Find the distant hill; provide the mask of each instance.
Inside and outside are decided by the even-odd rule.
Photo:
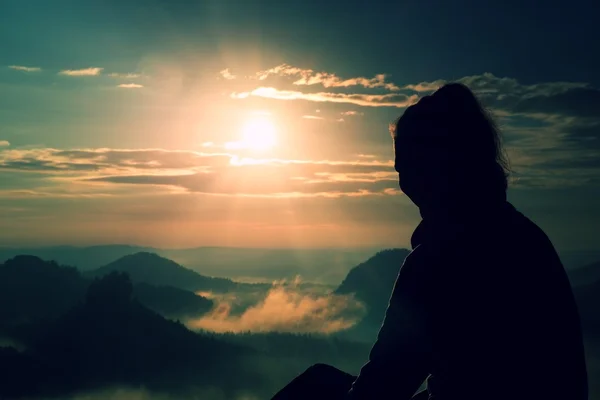
[[[560,251],[559,254],[561,260],[566,270],[569,271],[581,268],[591,264],[600,260],[600,250],[588,250],[570,251]]]
[[[0,262],[2,262],[19,255],[26,254],[35,256],[47,261],[55,261],[59,264],[73,266],[83,271],[98,268],[126,255],[144,251],[151,251],[151,249],[145,247],[126,245],[101,245],[85,247],[65,246],[42,247],[36,248],[0,248]]]
[[[11,259],[0,265],[0,327],[34,321],[55,319],[82,302],[92,279],[83,275],[74,267],[59,266],[55,261],[45,261],[35,256],[21,255]],[[211,300],[197,295],[192,292],[162,284],[157,286],[142,283],[134,285],[133,294],[142,304],[168,318],[182,318],[188,316],[199,316],[211,309],[213,304]]]
[[[571,273],[569,277],[571,281],[578,306],[584,329],[600,337],[600,262],[597,262],[576,270]]]
[[[105,275],[113,271],[124,272],[128,274],[134,283],[143,283],[162,286],[165,285],[187,290],[196,291],[202,290],[223,292],[232,290],[236,288],[237,284],[231,280],[223,278],[216,278],[204,276],[182,266],[173,261],[153,253],[144,252],[134,254],[125,256],[105,266],[90,272],[87,275],[91,277],[97,277]]]
[[[53,319],[71,309],[78,301],[82,300],[87,289],[87,283],[76,268],[68,267],[63,267],[52,261],[45,261],[33,256],[21,255],[0,264],[0,324],[12,324],[42,319]]]
[[[600,282],[600,261],[583,266],[582,267],[571,270],[568,271],[569,278],[573,287],[584,286],[598,282]]]
[[[172,318],[183,319],[189,317],[197,317],[211,310],[214,304],[212,300],[206,298],[198,295],[190,291],[168,286],[155,286],[144,283],[139,283],[134,286],[134,296],[145,306],[154,311],[164,316]]]
[[[127,245],[101,245],[85,247],[66,246],[19,248],[0,248],[0,263],[21,254],[33,255],[47,261],[53,260],[60,264],[73,266],[83,271],[93,270],[106,265],[124,256],[142,252],[154,253],[174,261],[204,275],[225,277],[235,280],[244,280],[269,282],[276,280],[293,278],[300,274],[304,280],[333,284],[339,283],[351,268],[378,250],[377,248],[330,248],[318,249],[272,248],[201,247],[178,249],[167,249]]]
[[[402,264],[410,251],[406,249],[391,249],[381,251],[362,263],[353,268],[335,291],[336,294],[354,294],[356,298],[364,303],[367,308],[366,322],[380,324],[383,319],[394,284]]]
[[[574,292],[578,305],[582,324],[586,330],[591,331],[600,336],[600,281],[588,285],[584,285],[576,288]]]

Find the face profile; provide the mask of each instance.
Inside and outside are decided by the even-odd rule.
[[[432,207],[441,201],[449,201],[458,197],[485,198],[493,193],[505,192],[507,186],[508,162],[501,147],[500,133],[490,117],[472,92],[462,84],[452,83],[444,86],[431,95],[421,98],[419,102],[407,108],[404,113],[390,128],[394,143],[395,161],[395,168],[399,175],[400,189],[419,207]]]

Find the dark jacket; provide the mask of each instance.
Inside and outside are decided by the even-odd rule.
[[[587,378],[582,337],[578,312],[566,273],[552,244],[543,231],[505,200],[491,208],[468,211],[455,221],[424,219],[411,238],[413,249],[400,270],[378,338],[371,351],[368,363],[364,365],[348,396],[352,399],[409,399],[427,377],[429,394],[437,400],[498,399],[510,400],[527,399],[587,400]]]

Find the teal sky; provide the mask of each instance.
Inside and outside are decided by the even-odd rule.
[[[460,81],[471,87],[494,114],[503,130],[514,173],[509,196],[515,205],[543,227],[560,250],[600,249],[600,53],[594,50],[600,38],[593,1],[546,2],[543,9],[531,1],[381,2],[351,0],[346,2],[250,0],[2,1],[0,8],[0,246],[123,243],[169,247],[214,245],[276,247],[405,246],[419,219],[417,210],[397,189],[388,124],[409,105],[447,81]]]

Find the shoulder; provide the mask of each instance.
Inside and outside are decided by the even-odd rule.
[[[447,264],[449,260],[459,255],[460,249],[451,242],[446,242],[441,241],[435,242],[422,243],[415,247],[405,260],[400,271],[401,273],[410,274],[414,274],[418,272],[428,274],[434,273],[436,269],[440,268],[441,264]]]
[[[433,281],[439,280],[439,277],[444,274],[443,269],[447,262],[440,256],[441,252],[438,246],[429,243],[417,245],[410,254],[406,258],[400,269],[397,281],[397,286],[402,287],[403,289],[411,292],[416,291],[424,292],[425,288],[431,285]]]

